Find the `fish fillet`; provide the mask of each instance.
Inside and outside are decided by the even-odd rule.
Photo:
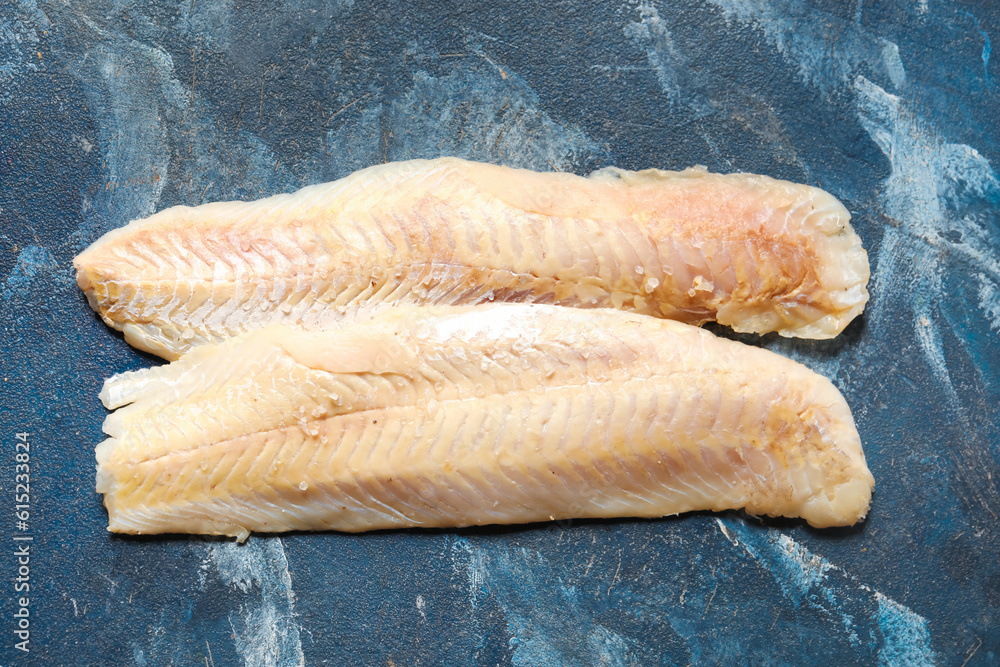
[[[868,260],[846,210],[834,197],[816,188],[747,174],[718,175],[696,168],[680,172],[603,169],[586,178],[562,173],[539,173],[448,158],[386,164],[366,169],[339,181],[252,202],[230,202],[171,208],[104,235],[75,259],[78,281],[93,308],[134,346],[172,360],[197,345],[216,342],[278,322],[304,329],[331,328],[391,305],[457,305],[507,301],[615,308],[697,324],[715,319],[740,331],[812,338],[833,338],[862,310],[867,300]]]
[[[854,524],[866,515],[873,483],[848,406],[832,383],[801,365],[770,352],[720,338],[692,326],[609,309],[581,310],[539,305],[498,304],[473,307],[413,307],[388,310],[366,322],[318,333],[276,325],[215,345],[202,346],[169,365],[115,376],[106,382],[100,398],[113,411],[104,424],[109,438],[98,446],[97,491],[103,493],[111,531],[125,533],[201,533],[246,537],[250,531],[334,530],[350,532],[401,527],[452,527],[598,517],[658,517],[691,511],[742,508],[753,514],[803,518],[816,527]]]

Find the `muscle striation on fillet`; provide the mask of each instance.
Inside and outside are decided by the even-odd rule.
[[[360,531],[402,527],[452,527],[576,518],[658,517],[692,511],[743,508],[756,515],[799,517],[818,527],[854,524],[866,515],[873,483],[848,406],[830,381],[774,353],[716,337],[689,325],[606,309],[580,310],[538,305],[493,304],[488,306],[399,308],[339,329],[312,333],[277,324],[219,344],[200,347],[169,365],[115,376],[106,382],[100,398],[113,412],[104,423],[109,439],[98,446],[97,490],[104,495],[111,531],[125,533],[202,533],[246,537],[249,533],[312,530]]]
[[[678,171],[603,169],[586,178],[562,173],[539,173],[448,158],[391,163],[362,170],[344,179],[253,202],[229,202],[170,208],[104,235],[76,258],[77,279],[93,308],[133,346],[173,360],[191,348],[280,322],[303,330],[336,327],[394,305],[464,305],[502,301],[619,309],[696,324],[716,320],[739,331],[811,338],[835,337],[865,307],[869,272],[867,256],[849,223],[850,214],[834,197],[816,188],[748,174],[717,175],[698,168]]]

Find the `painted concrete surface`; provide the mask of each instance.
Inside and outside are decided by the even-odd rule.
[[[1000,10],[990,3],[754,0],[509,3],[415,3],[201,0],[183,3],[9,0],[0,10],[0,391],[1,585],[0,664],[78,665],[804,665],[990,665],[1000,663],[1000,376],[1000,202],[997,70],[990,40],[1000,34]],[[160,362],[131,349],[93,315],[75,285],[70,259],[101,233],[171,205],[264,196],[335,178],[383,161],[442,155],[580,174],[605,165],[758,172],[824,187],[846,203],[873,262],[872,301],[864,316],[833,342],[739,337],[793,357],[833,379],[852,405],[877,486],[869,520],[853,529],[816,531],[795,522],[703,513],[655,521],[593,521],[485,529],[252,537],[246,545],[196,538],[135,539],[111,536],[94,485],[94,454],[105,412],[96,397],[105,376]],[[31,536],[29,654],[15,648],[17,610],[15,536]],[[31,433],[31,514],[24,531],[14,523],[15,447],[17,432]]]

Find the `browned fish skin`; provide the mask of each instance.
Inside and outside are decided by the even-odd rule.
[[[463,308],[443,307],[398,308],[338,330],[305,333],[279,324],[215,346],[202,346],[170,365],[117,376],[106,383],[101,398],[114,412],[104,423],[110,438],[99,446],[97,490],[105,495],[111,531],[127,533],[185,532],[245,536],[251,531],[327,530],[358,531],[400,527],[446,527],[575,518],[656,517],[695,510],[747,509],[750,513],[801,517],[816,527],[852,524],[866,516],[873,483],[848,406],[831,382],[789,359],[679,323],[606,309],[585,311],[536,305],[497,304]]]
[[[172,360],[192,347],[279,322],[306,329],[335,326],[394,304],[471,304],[498,301],[536,302],[579,307],[610,307],[697,324],[715,320],[741,331],[813,338],[834,337],[865,307],[869,272],[867,257],[849,223],[850,214],[836,199],[819,189],[753,175],[717,175],[693,168],[682,172],[602,170],[587,178],[561,173],[540,173],[444,158],[386,164],[361,171],[345,179],[250,203],[233,202],[171,208],[105,235],[75,259],[79,282],[94,309],[133,345]]]

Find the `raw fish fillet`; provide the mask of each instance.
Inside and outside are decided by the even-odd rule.
[[[771,332],[807,338],[832,338],[864,309],[869,263],[844,206],[823,190],[755,175],[716,175],[697,168],[680,172],[603,169],[586,178],[562,173],[538,173],[447,158],[386,164],[366,169],[339,181],[253,202],[230,202],[168,209],[105,235],[75,259],[79,285],[102,318],[139,348],[172,360],[191,348],[280,322],[304,329],[331,328],[391,305],[457,305],[504,301],[615,308],[697,324],[715,319],[742,332]]]
[[[849,408],[835,386],[806,367],[765,350],[722,339],[690,325],[607,309],[581,310],[539,305],[496,304],[473,307],[413,307],[388,310],[368,321],[334,330],[309,333],[278,324],[216,345],[200,347],[170,365],[111,377],[100,396],[112,413],[104,424],[110,438],[97,447],[97,487],[109,512],[109,530],[122,533],[201,533],[246,537],[250,531],[334,530],[357,531],[403,527],[453,527],[599,517],[658,517],[691,511],[742,508],[755,515],[801,517],[816,527],[851,525],[866,516],[873,484]]]

